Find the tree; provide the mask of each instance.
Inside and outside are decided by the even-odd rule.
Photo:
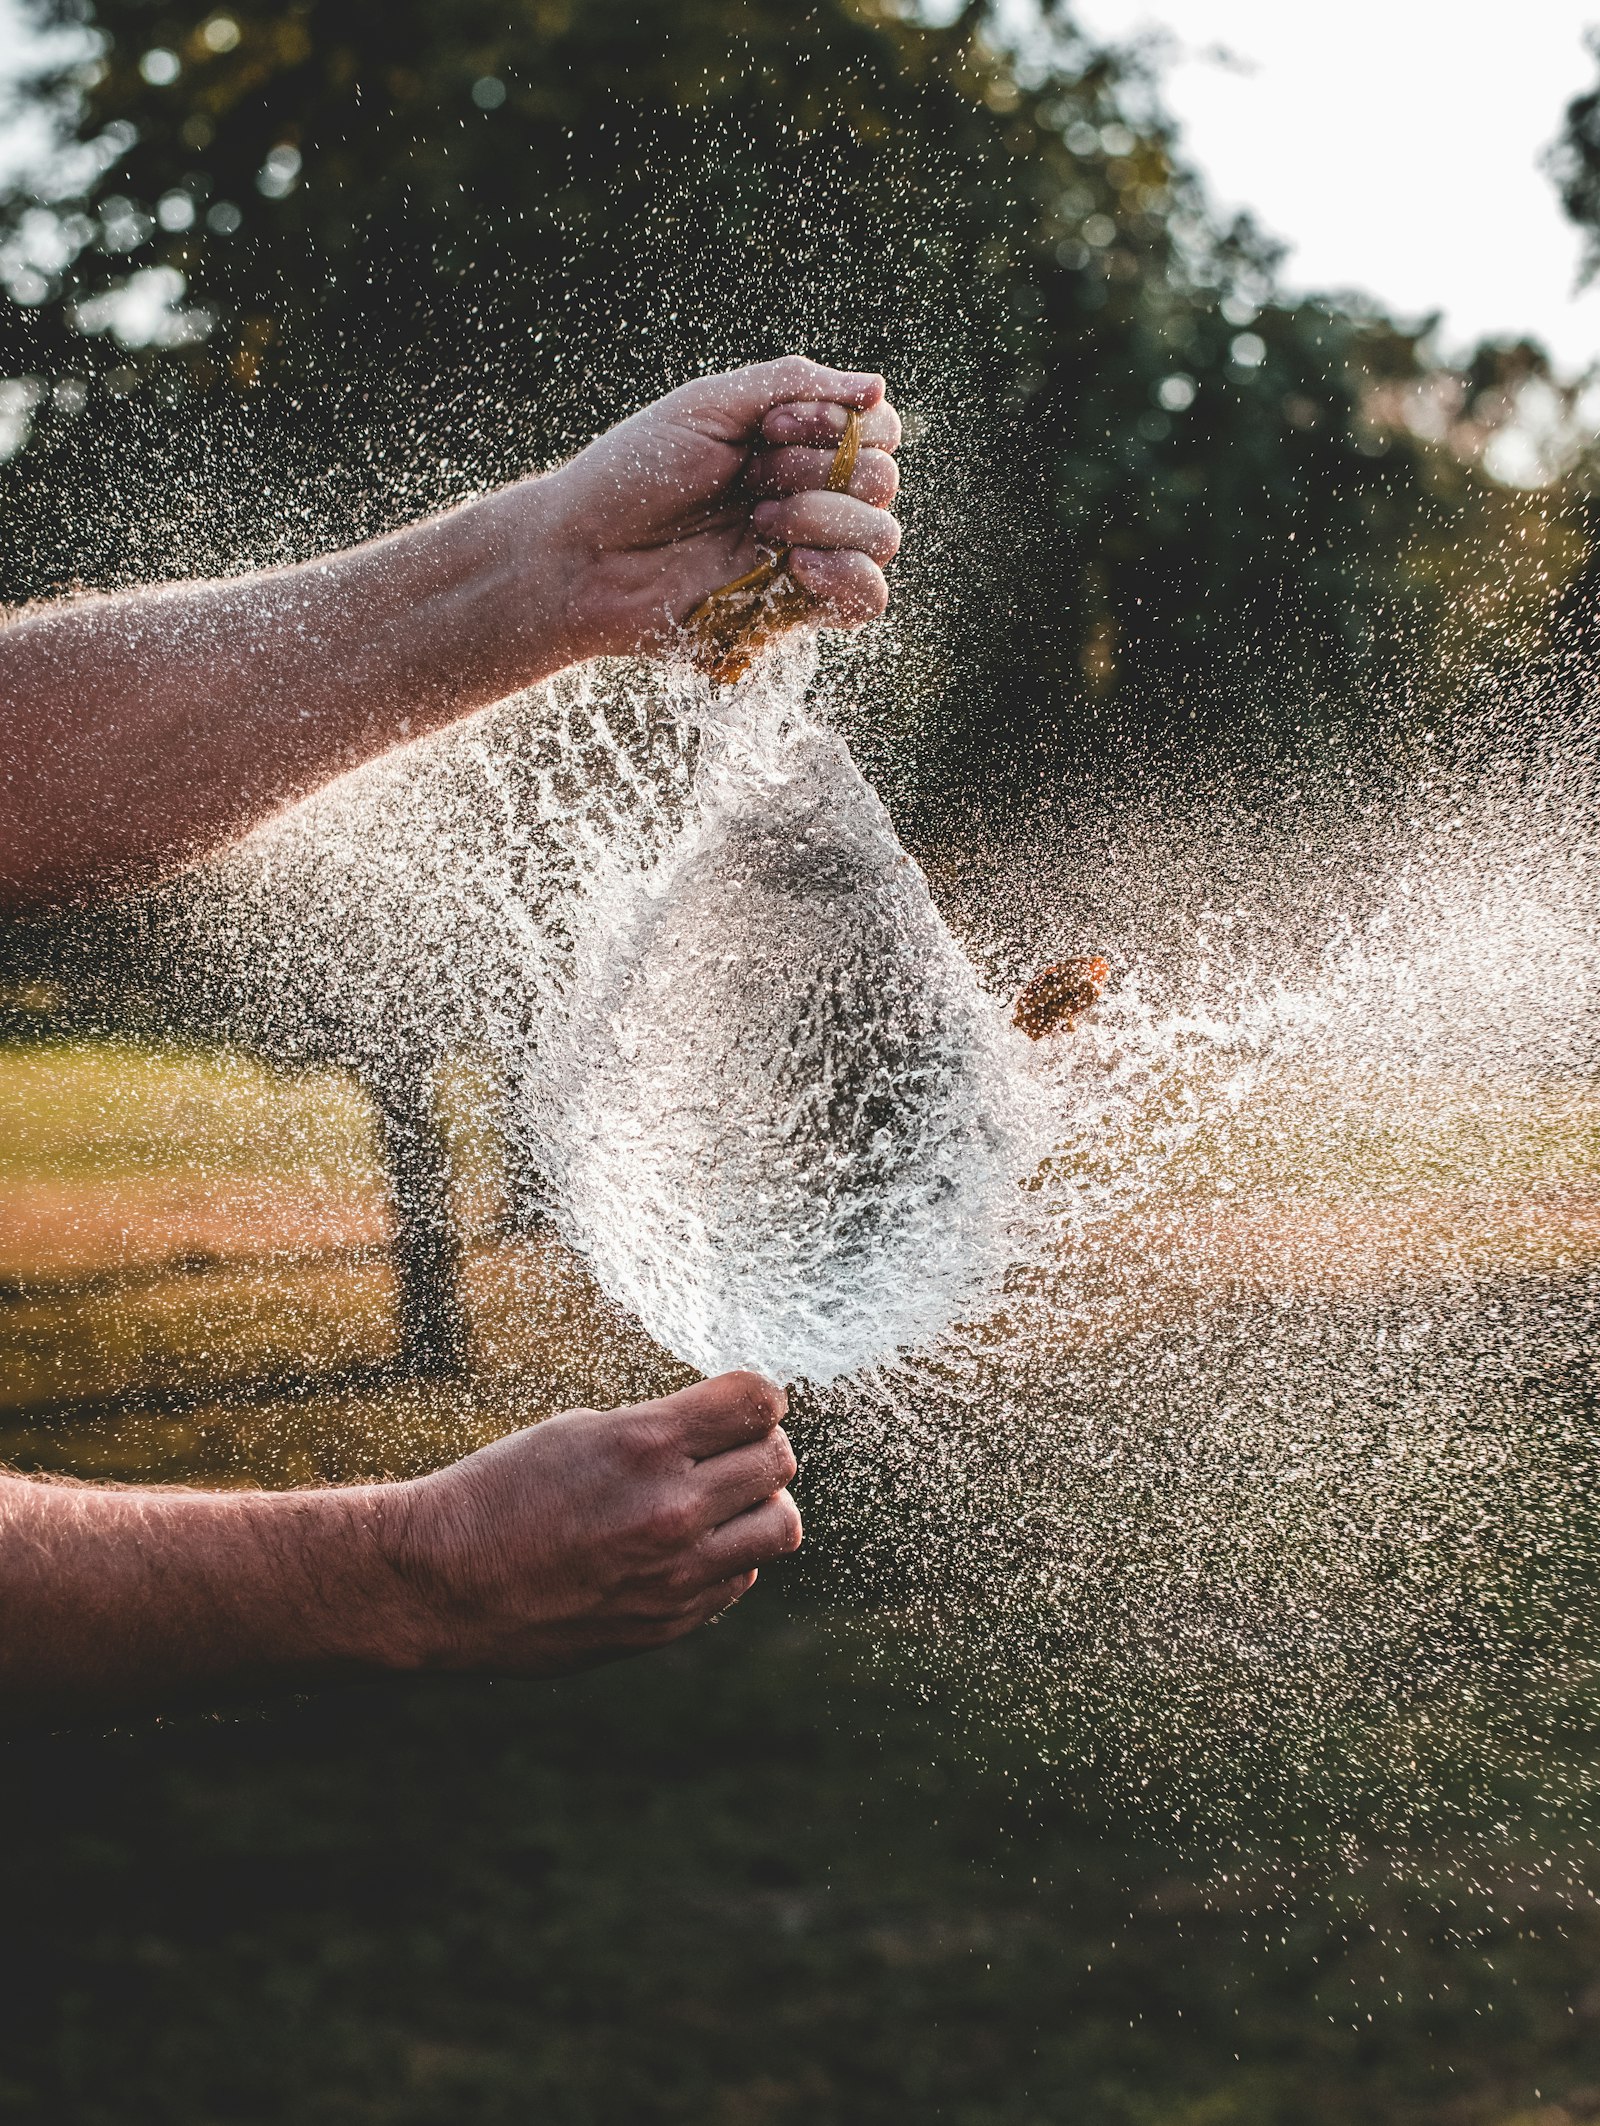
[[[1214,713],[1268,692],[1290,720],[1460,633],[1460,590],[1418,556],[1460,549],[1489,492],[1469,467],[1367,412],[1376,387],[1424,372],[1417,342],[1377,317],[1273,298],[1271,252],[1246,225],[1215,227],[1139,68],[1092,46],[1049,4],[1022,45],[1006,39],[995,0],[973,0],[941,27],[888,0],[819,0],[802,14],[773,0],[460,0],[245,0],[211,11],[153,0],[99,0],[84,31],[95,51],[34,84],[62,129],[58,174],[10,200],[0,364],[39,387],[32,440],[11,466],[2,552],[12,594],[273,557],[360,533],[557,455],[630,402],[693,369],[795,346],[883,365],[927,432],[910,494],[909,639],[938,644],[920,667],[923,713],[958,699],[942,737]],[[40,22],[70,22],[74,0],[32,0]]]
[[[1600,83],[1568,102],[1561,134],[1549,157],[1549,167],[1568,215],[1585,233],[1587,247],[1584,268],[1584,280],[1592,279],[1600,267]],[[1591,52],[1600,59],[1600,35],[1590,39]]]

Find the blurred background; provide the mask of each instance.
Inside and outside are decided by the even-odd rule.
[[[0,600],[285,561],[360,537],[545,464],[683,375],[790,349],[884,370],[907,417],[906,540],[893,623],[850,652],[852,743],[975,951],[1007,834],[1111,845],[1130,791],[1215,792],[1260,815],[1313,780],[1369,821],[1495,735],[1546,757],[1593,750],[1600,305],[1578,283],[1600,257],[1600,68],[1564,3],[1525,23],[1407,0],[1326,15],[1216,0],[1044,4],[603,0],[196,7],[7,0],[0,163]],[[431,1683],[4,1747],[0,2118],[33,2121],[709,2122],[709,2126],[945,2119],[971,2126],[1211,2126],[1364,2120],[1530,2126],[1600,2119],[1600,1923],[1582,1897],[1546,1895],[1519,1829],[1460,1877],[1398,1880],[1346,1823],[1334,1876],[1300,1897],[1305,1825],[1168,1837],[1000,1716],[988,1678],[930,1664],[889,1583],[863,1594],[849,1516],[821,1491],[807,1557],[717,1630],[655,1661],[558,1687]],[[550,1409],[656,1391],[681,1379],[542,1228],[499,1144],[495,1086],[467,1056],[431,1079],[437,1030],[394,1023],[386,1068],[334,995],[288,1008],[272,955],[241,971],[158,897],[9,927],[0,954],[0,1459],[86,1478],[289,1483],[411,1472]],[[1520,1262],[1571,1279],[1600,1258],[1593,1086],[1570,1087],[1558,1144],[1540,1111],[1517,1140]],[[1385,1159],[1464,1201],[1485,1154],[1461,1134],[1386,1146]]]

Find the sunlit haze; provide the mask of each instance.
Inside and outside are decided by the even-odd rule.
[[[1454,355],[1482,337],[1530,334],[1543,341],[1565,371],[1582,372],[1600,355],[1600,289],[1574,297],[1581,247],[1540,161],[1560,129],[1564,107],[1596,77],[1584,32],[1600,25],[1600,0],[1540,0],[1517,9],[1481,0],[1347,0],[1337,9],[1285,5],[1282,0],[1080,0],[1075,13],[1089,32],[1118,41],[1164,29],[1171,39],[1163,93],[1181,128],[1181,144],[1225,209],[1246,208],[1289,249],[1284,271],[1291,286],[1322,291],[1358,289],[1412,318],[1439,310],[1441,352]]]

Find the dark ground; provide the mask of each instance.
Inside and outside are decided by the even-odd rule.
[[[964,1735],[955,1705],[921,1705],[911,1680],[860,1669],[800,1591],[772,1582],[742,1614],[665,1656],[554,1685],[409,1684],[95,1736],[13,1742],[0,1757],[8,1973],[0,2116],[17,2122],[463,2126],[504,2122],[706,2122],[706,2126],[945,2120],[968,2126],[1320,2126],[1320,2121],[1557,2122],[1600,2115],[1600,1922],[1545,1923],[1544,1938],[1448,1942],[1426,1898],[1357,1885],[1269,1924],[1214,1875],[1208,1883],[1042,1779],[1025,1753],[1008,1766]]]

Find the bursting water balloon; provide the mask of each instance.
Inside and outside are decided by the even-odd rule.
[[[669,1348],[709,1372],[737,1364],[825,1383],[935,1335],[1002,1270],[1030,1132],[1009,1030],[934,906],[928,887],[839,737],[804,721],[755,758],[731,759],[730,733],[708,743],[701,764],[702,802],[675,847],[605,905],[584,952],[572,1010],[554,1056],[549,1148],[563,1223],[606,1285]]]
[[[1505,1811],[1493,1766],[1520,1782],[1554,1876],[1590,1863],[1600,1804],[1591,1758],[1560,1745],[1569,1664],[1592,1659],[1600,1224],[1595,1125],[1600,867],[1594,775],[1561,731],[1513,756],[1491,741],[1374,800],[1317,775],[1274,812],[1219,771],[1145,778],[1093,809],[1069,786],[988,829],[950,819],[960,856],[929,891],[828,725],[872,687],[873,666],[802,635],[778,643],[731,693],[658,665],[586,666],[460,730],[378,763],[282,819],[186,892],[185,962],[230,971],[236,1038],[337,1018],[363,1068],[386,1068],[396,1047],[488,1059],[517,1159],[541,1172],[560,1229],[590,1269],[680,1355],[810,1375],[799,1413],[807,1491],[848,1557],[852,1600],[887,1608],[929,1665],[981,1677],[985,1703],[1036,1727],[1046,1751],[1150,1810],[1349,1812],[1395,1849],[1447,1830],[1461,1852]],[[493,1241],[493,1266],[529,1327],[552,1309],[551,1248],[537,1235]],[[545,1379],[515,1318],[501,1348],[518,1413],[568,1388]],[[590,1400],[648,1392],[607,1348]],[[1102,948],[1117,979],[1091,1011],[1085,945]],[[1064,1012],[1077,1031],[1028,1037]]]

